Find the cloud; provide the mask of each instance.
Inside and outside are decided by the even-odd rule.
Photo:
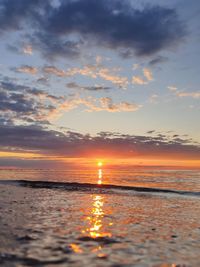
[[[106,132],[103,132],[95,136],[68,131],[66,132],[62,132],[54,130],[50,130],[41,126],[35,125],[24,126],[0,125],[0,144],[1,150],[5,149],[7,151],[32,151],[32,154],[35,150],[37,154],[50,155],[60,157],[74,157],[78,158],[85,157],[107,157],[142,158],[149,157],[151,158],[186,159],[200,160],[200,149],[199,144],[195,145],[191,140],[183,139],[179,137],[171,138],[162,134],[155,136],[147,136],[118,134]]]
[[[160,97],[156,94],[154,94],[150,96],[149,101],[151,103],[157,103],[158,97]]]
[[[112,48],[126,48],[134,51],[138,55],[149,55],[177,43],[181,39],[184,34],[184,31],[182,25],[179,20],[175,10],[157,6],[147,6],[142,9],[144,10],[138,10],[131,6],[129,1],[110,1],[109,3],[105,0],[100,1],[86,0],[83,1],[79,0],[77,1],[66,1],[61,4],[59,8],[54,10],[47,18],[47,22],[45,26],[46,31],[59,36],[71,33],[78,33],[94,41],[99,44]],[[148,24],[150,20],[152,24]]]
[[[56,109],[56,105],[62,101],[62,97],[57,97],[47,93],[41,90],[17,84],[10,82],[6,82],[0,81],[0,116],[4,121],[5,125],[6,121],[10,124],[12,122],[16,122],[24,124],[25,123],[47,123],[48,117],[51,112]]]
[[[69,76],[73,76],[78,74],[84,76],[86,76],[96,79],[97,77],[98,66],[96,65],[86,65],[81,68],[70,68],[66,71],[66,75]]]
[[[144,85],[148,83],[144,80],[144,79],[139,76],[133,76],[132,78],[132,82],[133,84]]]
[[[102,79],[106,81],[108,81],[117,86],[121,88],[125,89],[129,82],[127,77],[123,76],[117,74],[119,70],[120,69],[114,68],[109,68],[105,67],[101,64],[99,62],[95,64],[86,65],[82,67],[78,68],[79,67],[69,68],[66,70],[62,70],[54,66],[46,66],[43,68],[43,72],[47,74],[52,74],[59,77],[72,77],[76,75],[80,75],[89,77],[93,79],[101,78]]]
[[[25,0],[13,1],[5,0],[1,0],[0,7],[0,21],[1,29],[0,31],[1,33],[5,31],[5,32],[18,30],[22,28],[22,21],[24,24],[24,20],[26,20],[29,24],[30,20],[34,20],[34,21],[38,18],[39,20],[39,12],[41,9],[46,7],[48,1],[32,0],[27,1]]]
[[[184,97],[190,97],[196,99],[200,98],[200,92],[180,92],[180,91],[176,93],[177,96],[181,98]]]
[[[90,0],[78,0],[60,1],[59,6],[52,5],[50,1],[31,0],[29,1],[24,0],[14,1],[1,0],[0,18],[1,32],[5,32],[22,29],[27,25],[31,26],[33,34],[30,34],[31,44],[41,51],[43,55],[51,58],[64,56],[75,57],[80,55],[80,46],[99,46],[126,52],[127,50],[130,56],[136,55],[141,56],[152,55],[162,50],[167,49],[180,43],[185,35],[185,29],[177,14],[175,9],[154,5],[144,6],[140,9],[135,8],[133,4],[128,0],[124,1],[114,0],[109,1],[105,0],[98,1]]]
[[[116,103],[113,102],[112,98],[106,97],[97,98],[91,97],[81,97],[77,95],[65,96],[58,96],[52,95],[42,90],[36,88],[18,84],[14,82],[1,80],[0,83],[0,117],[2,122],[11,124],[11,122],[16,124],[28,124],[32,123],[41,124],[49,124],[49,121],[55,120],[58,117],[64,112],[66,112],[76,108],[80,108],[84,107],[86,112],[98,112],[102,111],[111,112],[130,112],[138,110],[141,106],[131,102],[123,101]],[[96,86],[92,87],[85,87],[84,90],[109,90],[104,87]],[[75,86],[76,84],[71,84],[71,86]]]
[[[151,130],[147,131],[147,134],[151,134],[155,133],[155,130]]]
[[[40,51],[45,58],[51,61],[55,61],[57,58],[61,58],[66,57],[72,59],[79,57],[81,55],[81,51],[80,47],[83,43],[82,41],[62,40],[62,38],[58,38],[60,37],[47,32],[42,32],[38,31],[33,35],[29,36],[29,41],[33,44],[34,48]]]
[[[148,81],[153,81],[153,76],[151,70],[147,68],[144,68],[143,71],[143,73],[145,77]]]
[[[177,91],[178,88],[174,86],[168,86],[167,88],[171,91]]]
[[[148,83],[153,81],[154,79],[153,80],[153,75],[150,69],[147,68],[143,68],[143,72],[144,78],[138,75],[136,76],[135,74],[132,78],[132,83],[135,84],[140,85],[144,85],[148,84]]]
[[[23,53],[28,55],[32,55],[33,54],[33,50],[31,45],[25,45],[23,48]]]
[[[108,68],[102,68],[98,71],[97,75],[105,80],[109,81],[121,88],[126,88],[127,84],[128,86],[128,81],[127,77],[117,76],[119,75],[112,74]]]
[[[43,77],[38,78],[36,82],[43,84],[48,84],[48,78],[41,76]]]
[[[162,63],[166,62],[168,59],[167,57],[161,56],[157,56],[154,58],[150,61],[149,60],[149,65],[152,66]]]
[[[0,81],[0,89],[6,92],[13,91],[17,93],[29,94],[42,98],[42,97],[46,97],[51,99],[58,100],[63,99],[63,97],[59,97],[52,95],[45,91],[38,89],[23,85],[19,84],[14,83],[16,82],[8,81],[2,81],[4,80]]]
[[[191,91],[192,92],[182,91],[178,90],[178,88],[174,86],[168,86],[167,88],[174,93],[177,97],[181,98],[186,97],[190,97],[196,99],[200,98],[200,92],[198,91],[193,92]]]
[[[66,76],[66,72],[63,70],[59,69],[54,66],[47,66],[43,67],[43,72],[47,74],[52,74],[59,77],[62,77]]]
[[[113,89],[110,87],[96,85],[92,86],[82,86],[74,82],[70,82],[66,84],[67,87],[71,89],[78,89],[90,91],[105,91]]]
[[[78,96],[71,96],[73,97],[69,97],[63,102],[54,110],[49,114],[49,118],[55,119],[55,118],[59,117],[62,113],[63,112],[69,111],[82,106],[86,108],[85,111],[90,112],[98,112],[105,111],[113,113],[116,112],[132,112],[136,111],[142,107],[142,106],[137,104],[128,102],[126,101],[122,101],[118,103],[114,103],[112,99],[113,98],[107,97],[96,98],[89,96],[91,97],[87,97],[83,98]]]
[[[39,70],[35,67],[30,66],[26,65],[23,65],[23,66],[16,68],[15,67],[15,71],[19,72],[24,73],[35,75],[38,71]]]
[[[100,103],[101,105],[100,110],[105,110],[111,112],[115,112],[128,111],[126,112],[135,111],[139,109],[142,106],[138,105],[124,101],[117,103],[119,104],[114,104],[111,98],[109,97],[104,97],[100,99]]]

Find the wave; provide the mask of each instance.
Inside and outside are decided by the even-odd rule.
[[[117,190],[124,191],[129,191],[145,193],[156,193],[185,195],[192,196],[200,196],[200,192],[183,191],[170,189],[156,188],[145,187],[131,186],[116,185],[110,184],[100,184],[102,185],[88,183],[68,182],[41,181],[21,180],[1,180],[0,183],[1,184],[20,186],[32,188],[38,188],[55,189],[59,189],[71,191],[85,191],[94,192],[98,191],[100,193],[113,193]]]

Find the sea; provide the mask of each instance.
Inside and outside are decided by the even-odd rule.
[[[91,168],[69,168],[65,170],[41,169],[0,169],[0,266],[10,267],[35,266],[75,266],[98,266],[127,267],[131,266],[152,267],[200,267],[200,169],[185,169],[157,167],[113,167],[99,166]]]

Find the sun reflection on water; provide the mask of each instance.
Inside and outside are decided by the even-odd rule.
[[[102,180],[103,174],[102,169],[99,169],[98,172],[98,184],[102,184]]]
[[[98,177],[97,184],[101,185],[102,183],[103,173],[102,168],[103,164],[100,160],[97,165],[98,165],[99,169],[98,170]]]
[[[92,207],[90,216],[87,216],[86,219],[88,226],[81,232],[85,234],[86,234],[92,238],[105,237],[105,236],[110,237],[111,235],[111,233],[103,231],[104,226],[104,221],[103,221],[105,214],[103,209],[104,203],[104,196],[100,195],[95,195],[93,196],[92,197]]]
[[[110,237],[112,233],[105,231],[104,232],[104,228],[108,226],[109,227],[113,224],[112,222],[106,223],[104,219],[105,215],[104,207],[105,199],[105,195],[97,194],[90,196],[92,197],[92,201],[90,213],[85,219],[87,223],[87,227],[85,227],[82,231],[82,233],[87,235],[91,237],[91,238],[106,237]],[[97,182],[98,184],[102,184],[103,173],[102,168],[98,169],[98,178]]]

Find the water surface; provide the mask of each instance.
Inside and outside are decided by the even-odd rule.
[[[126,190],[126,188],[113,188],[112,185],[125,185],[129,187],[167,189],[178,191],[199,192],[199,175],[197,171],[136,170],[102,170],[101,176],[98,169],[90,170],[49,171],[45,170],[1,171],[1,180],[30,180],[34,182],[0,183],[0,265],[8,267],[37,266],[125,266],[160,266],[165,267],[184,266],[199,267],[200,235],[200,198],[198,194],[180,194],[161,191]],[[62,182],[66,186],[57,186],[53,182],[49,186],[44,183],[38,188],[36,181],[48,181]],[[96,184],[96,186],[87,186],[81,187],[82,183]],[[77,182],[76,186],[69,187],[69,182]],[[110,188],[103,188],[103,183],[110,184]]]

